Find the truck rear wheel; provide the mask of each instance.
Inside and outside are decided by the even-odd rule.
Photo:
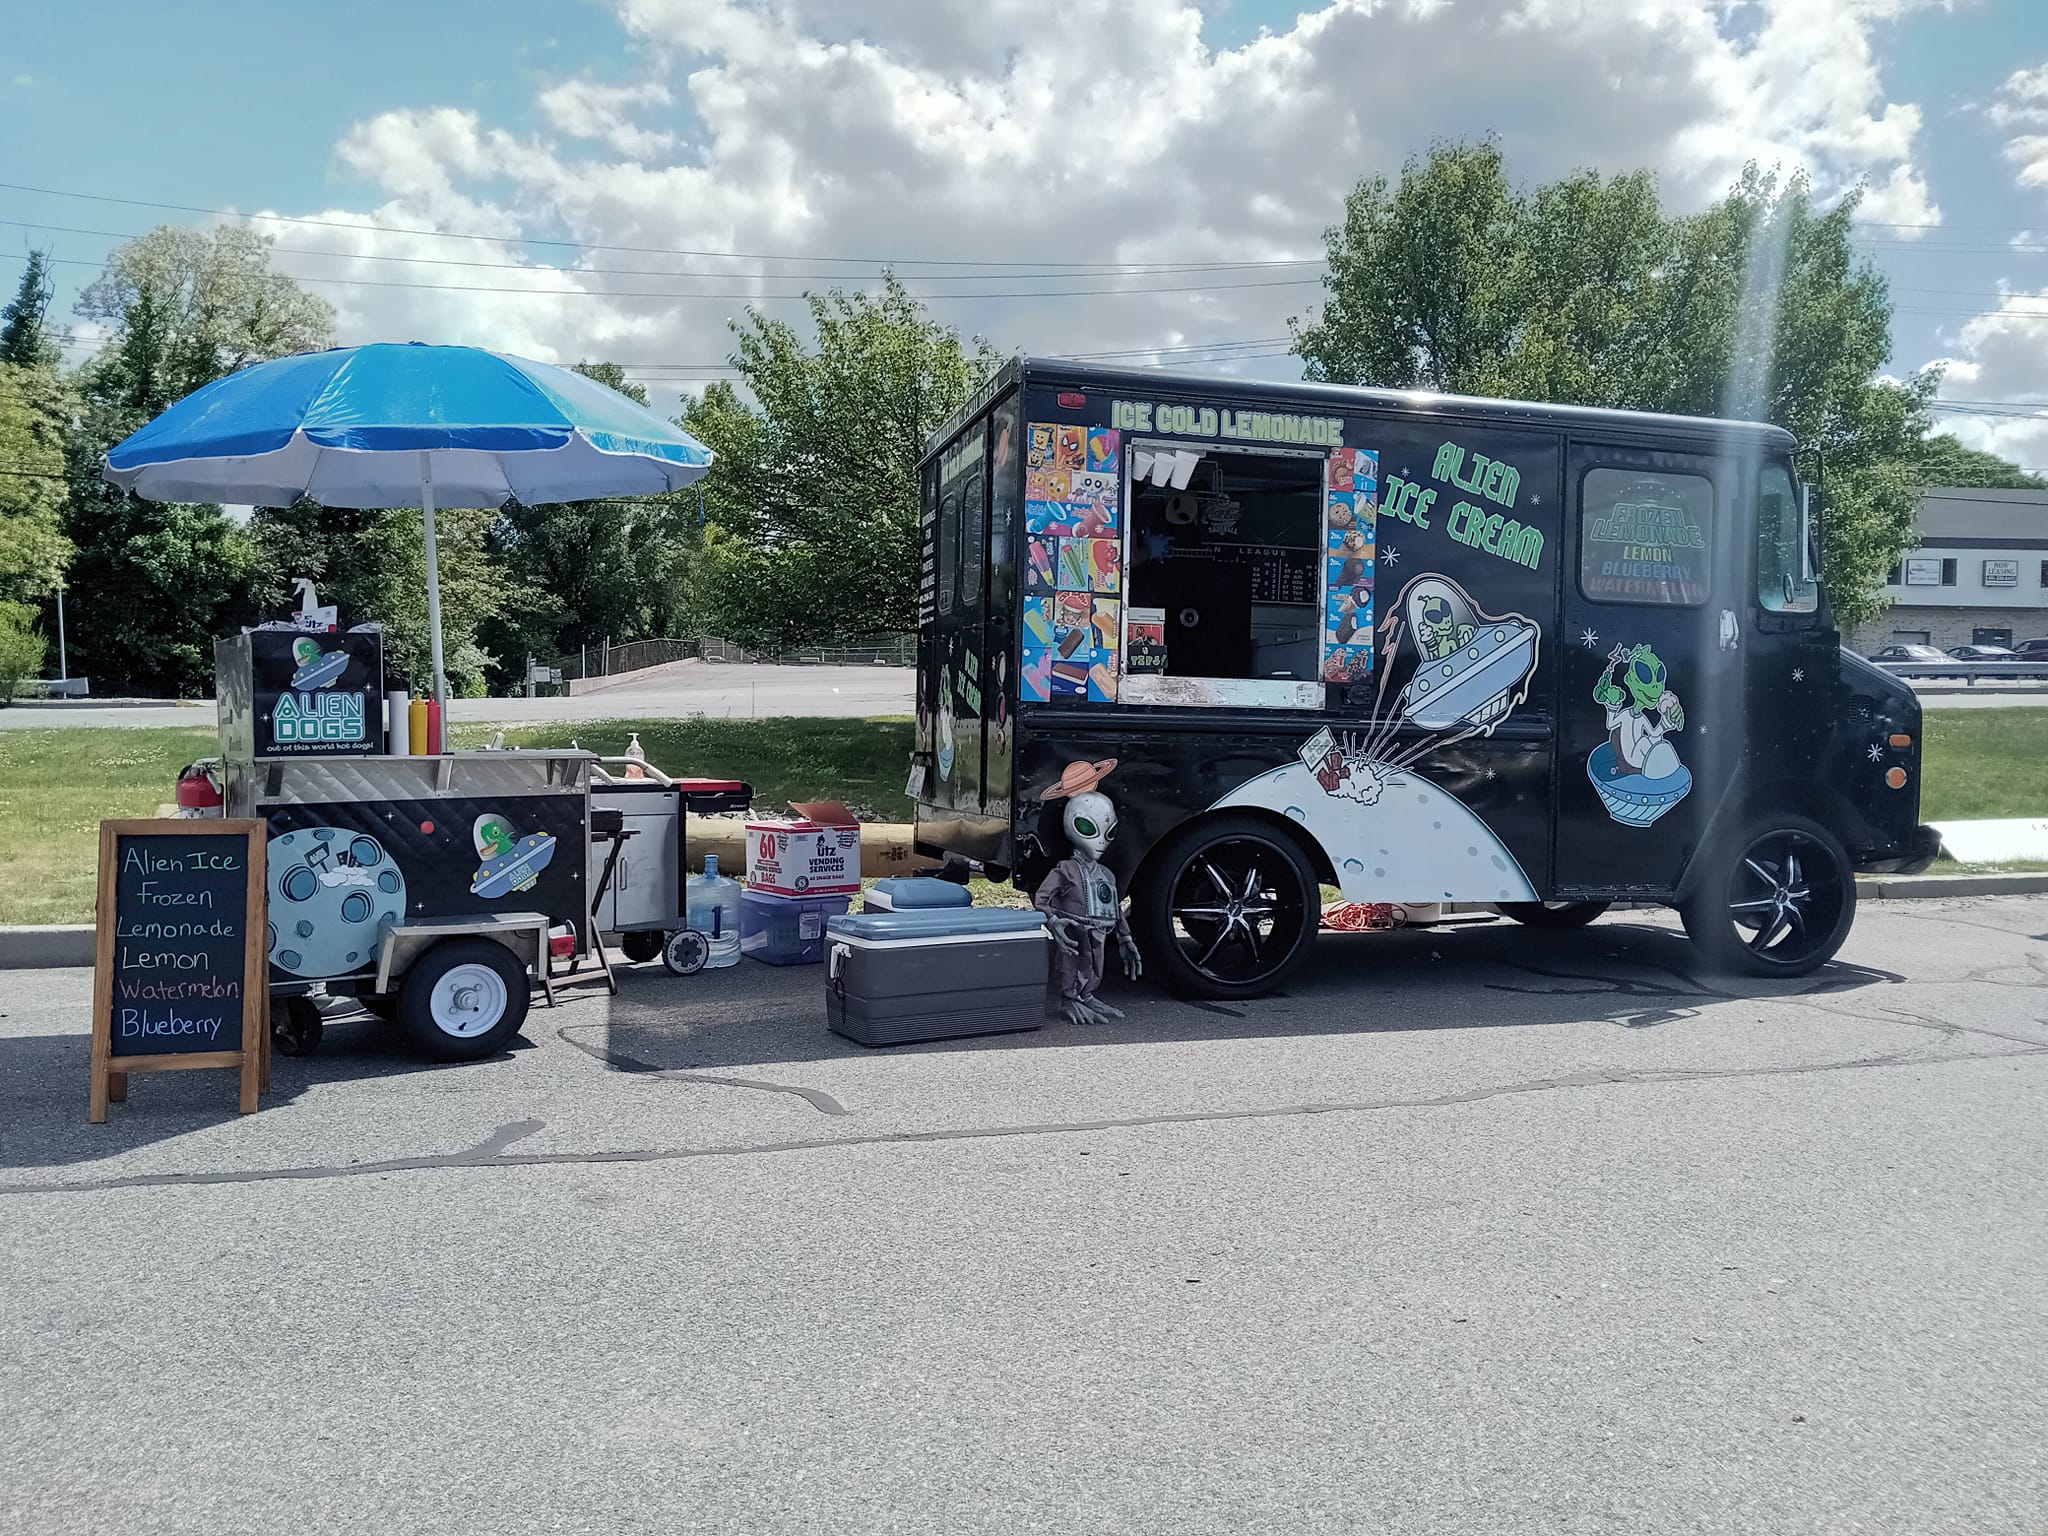
[[[1795,977],[1809,973],[1832,959],[1846,938],[1854,918],[1857,895],[1853,869],[1839,840],[1821,824],[1791,812],[1768,817],[1701,854],[1707,863],[1691,897],[1680,907],[1685,929],[1710,966],[1720,970],[1757,976]]]
[[[1225,815],[1204,819],[1173,834],[1157,849],[1148,879],[1133,903],[1133,928],[1152,973],[1177,995],[1217,998],[1251,998],[1280,987],[1306,960],[1320,922],[1320,889],[1307,857],[1288,835],[1255,817]]]
[[[399,991],[399,1018],[413,1038],[432,1055],[447,1061],[474,1060],[496,1053],[521,1027],[528,1011],[529,986],[526,966],[504,945],[478,936],[443,940],[421,955],[407,972]]]

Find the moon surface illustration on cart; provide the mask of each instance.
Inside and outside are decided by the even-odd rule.
[[[271,836],[267,850],[270,916],[267,946],[271,965],[296,976],[318,978],[342,975],[374,963],[385,930],[399,921],[407,906],[404,875],[378,840],[366,834],[327,827],[300,828]]]
[[[474,874],[469,892],[490,899],[529,889],[553,859],[558,840],[550,834],[534,833],[515,840],[501,817],[488,813],[478,817],[473,828],[473,842],[485,861]]]
[[[1396,700],[1393,713],[1342,744],[1326,729],[1302,746],[1296,761],[1259,775],[1219,799],[1213,808],[1255,807],[1281,813],[1314,837],[1328,855],[1346,900],[1529,902],[1539,897],[1513,853],[1481,818],[1439,785],[1415,772],[1414,765],[1432,751],[1493,732],[1521,702],[1537,663],[1540,630],[1522,614],[1490,616],[1451,578],[1422,573],[1405,588],[1384,628],[1383,656],[1388,668],[1404,646],[1414,647],[1414,673]],[[1419,742],[1396,740],[1404,725],[1436,733]]]

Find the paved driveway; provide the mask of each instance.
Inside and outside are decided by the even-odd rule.
[[[225,1073],[139,1079],[109,1126],[84,1124],[86,973],[10,973],[0,991],[1,1529],[29,1532],[1432,1532],[2037,1532],[2048,1525],[2048,1195],[2048,899],[1869,905],[1842,963],[1796,987],[1704,982],[1668,923],[1625,915],[1549,939],[1501,925],[1328,939],[1293,994],[1238,1008],[1124,995],[1126,1024],[869,1054],[824,1033],[817,970],[634,975],[615,1003],[592,994],[534,1014],[525,1048],[468,1068],[427,1067],[371,1022],[334,1022],[320,1057],[280,1061],[269,1107],[237,1119]]]

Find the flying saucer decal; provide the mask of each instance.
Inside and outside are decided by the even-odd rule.
[[[345,651],[330,651],[318,655],[314,660],[302,665],[294,672],[289,686],[294,689],[314,690],[333,684],[347,667],[349,658]]]
[[[503,818],[488,812],[478,817],[473,828],[473,842],[484,861],[474,874],[469,888],[471,893],[489,899],[530,889],[553,859],[558,840],[550,834],[535,833],[514,839]]]
[[[1493,616],[1483,613],[1457,583],[1440,575],[1417,576],[1404,590],[1396,612],[1405,616],[1416,650],[1415,672],[1399,698],[1400,712],[1409,723],[1436,731],[1465,727],[1490,733],[1524,697],[1538,658],[1539,632],[1537,625],[1520,614]]]

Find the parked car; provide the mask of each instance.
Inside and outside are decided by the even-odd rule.
[[[1950,659],[1944,652],[1930,645],[1913,643],[1887,645],[1872,654],[1871,659],[1877,661],[1941,663]]]
[[[1955,660],[1969,662],[1991,662],[2016,661],[2020,659],[2016,652],[2009,648],[1995,645],[1973,645],[1958,645],[1949,649],[1948,656]]]
[[[2015,655],[2022,661],[2042,663],[2048,663],[2048,637],[2039,637],[2020,641],[2015,648]]]

